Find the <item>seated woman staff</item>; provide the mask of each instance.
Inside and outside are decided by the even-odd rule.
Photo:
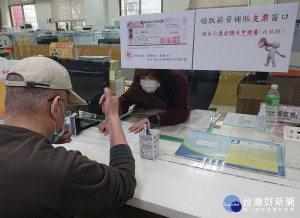
[[[157,124],[158,126],[175,125],[185,121],[190,117],[190,109],[187,78],[179,72],[171,70],[136,69],[132,85],[130,87],[119,99],[120,115],[128,112],[129,107],[135,104],[136,108],[157,109],[157,108],[166,110],[165,111],[157,114],[152,115],[133,124],[129,129],[130,132],[137,133],[144,129],[145,123],[147,121],[150,128],[152,124]],[[110,132],[105,121],[101,122],[99,125],[99,130],[106,135]]]

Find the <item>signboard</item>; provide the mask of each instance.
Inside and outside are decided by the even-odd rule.
[[[289,64],[298,4],[299,3],[292,3],[288,4],[283,4],[263,6],[239,7],[208,9],[200,9],[196,11],[194,52],[193,65],[193,70],[227,70],[244,71],[287,72]]]
[[[4,84],[4,82],[9,71],[12,66],[17,63],[17,60],[8,60],[4,58],[0,57],[0,119],[3,119],[5,114],[4,102],[6,93],[6,88]]]
[[[155,14],[128,16],[123,16],[120,18],[121,38],[121,60],[122,68],[135,68],[158,69],[192,69],[193,32],[195,11],[186,11],[184,12],[178,12]]]
[[[51,42],[50,46],[49,47],[49,56],[55,56],[61,59],[70,59],[77,58],[77,54],[75,46],[76,45],[72,42]]]
[[[17,60],[7,60],[6,58],[0,57],[0,82],[4,82],[9,71],[11,67],[17,63]]]

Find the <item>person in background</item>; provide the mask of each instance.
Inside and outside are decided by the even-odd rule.
[[[70,78],[67,70],[55,61],[45,57],[30,57],[22,60],[12,67],[5,80],[6,88],[5,107],[6,113],[4,125],[0,125],[0,176],[0,217],[69,217],[81,214],[93,214],[122,205],[133,196],[136,185],[135,174],[135,161],[126,140],[120,123],[118,100],[107,87],[104,91],[105,95],[101,97],[100,102],[111,132],[110,139],[110,162],[108,166],[89,159],[78,151],[67,151],[63,146],[53,148],[52,144],[58,141],[68,143],[71,139],[65,125],[65,118],[68,105],[79,105],[86,104],[72,89]]]
[[[149,128],[155,124],[159,126],[175,125],[185,121],[189,118],[191,109],[189,103],[188,86],[187,79],[180,72],[171,70],[140,69],[136,69],[132,85],[130,87],[119,99],[120,109],[120,115],[127,113],[130,106],[135,104],[136,108],[157,109],[161,109],[165,112],[160,112],[143,119],[138,122],[133,124],[129,129],[132,132],[137,133],[144,129],[145,122],[148,122]],[[99,124],[99,130],[106,135],[109,133],[109,128],[107,128],[107,122],[104,121]]]

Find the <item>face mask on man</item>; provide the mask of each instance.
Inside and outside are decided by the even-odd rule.
[[[64,118],[64,123],[60,131],[58,132],[60,133],[57,133],[56,128],[56,121],[54,121],[55,129],[55,131],[52,136],[50,140],[50,143],[53,144],[64,134],[64,130],[65,124],[66,122]],[[63,105],[61,100],[61,104],[63,113],[64,116],[64,110]]]
[[[140,81],[140,85],[141,85],[143,90],[149,93],[153,93],[154,92],[160,87],[160,83],[156,80],[147,80],[141,79]]]

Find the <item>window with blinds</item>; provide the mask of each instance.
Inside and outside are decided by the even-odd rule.
[[[145,0],[121,0],[122,15],[131,15],[144,14],[157,13],[161,13],[162,9],[162,0],[151,0],[153,1]]]
[[[35,5],[35,0],[9,0],[7,1],[10,9],[10,13],[13,26],[15,27],[19,27],[26,23],[27,24],[31,24],[33,29],[35,30],[39,27],[38,26],[36,14]]]
[[[83,21],[85,20],[84,11],[84,0],[51,0],[51,5],[52,17],[53,21],[58,22],[78,21]]]

